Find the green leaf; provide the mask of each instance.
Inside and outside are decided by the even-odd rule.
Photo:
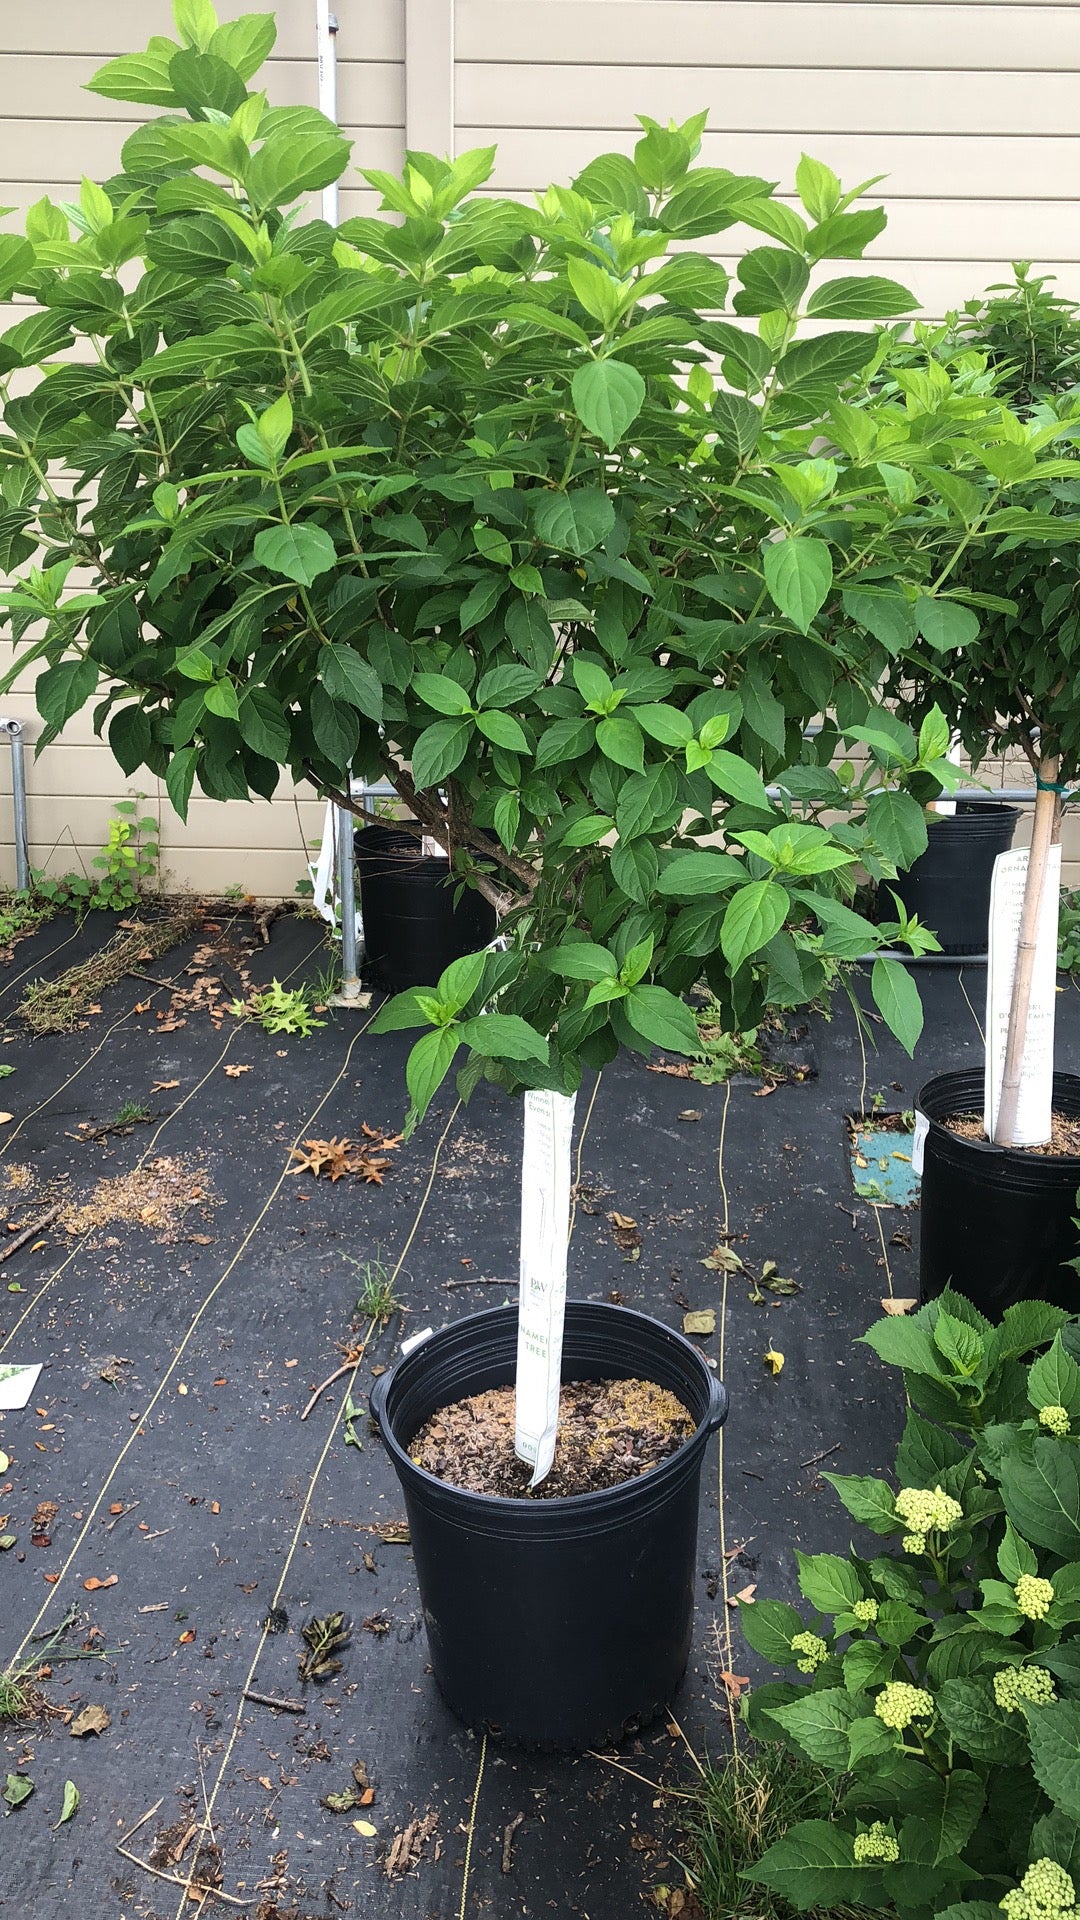
[[[947,599],[920,595],[915,604],[914,615],[918,631],[929,644],[940,652],[967,646],[978,637],[980,626],[978,615],[969,607]]]
[[[592,551],[607,537],[615,524],[615,509],[609,497],[597,488],[580,488],[567,492],[555,490],[538,493],[533,511],[533,523],[536,535],[548,545],[579,557]]]
[[[487,965],[487,956],[482,950],[464,955],[453,961],[440,974],[437,986],[437,998],[442,1005],[456,1014],[462,1012],[481,986]]]
[[[496,608],[506,589],[505,578],[496,574],[488,574],[477,581],[458,608],[458,623],[463,634],[480,624]]]
[[[223,23],[215,29],[210,39],[207,50],[213,55],[229,64],[245,82],[252,78],[272,50],[276,39],[276,28],[273,14],[257,14],[249,13]]]
[[[540,676],[529,667],[511,664],[497,665],[482,675],[476,691],[476,704],[480,707],[505,707],[519,704],[535,692],[540,683]]]
[[[567,273],[576,298],[589,315],[599,321],[605,330],[612,328],[618,319],[625,291],[614,278],[595,263],[573,256],[567,263]]]
[[[701,1051],[701,1038],[693,1015],[682,1000],[660,985],[635,985],[622,1004],[622,1011],[634,1030],[654,1045],[678,1054],[693,1055]]]
[[[833,576],[831,551],[825,543],[812,537],[791,537],[767,543],[763,551],[764,575],[771,596],[777,608],[806,634],[828,595]]]
[[[349,703],[375,723],[382,721],[383,703],[382,689],[378,676],[366,660],[354,648],[334,642],[327,642],[320,651],[319,662],[322,679],[329,693],[336,699]]]
[[[576,370],[571,383],[574,408],[586,430],[602,440],[610,451],[617,446],[640,411],[645,399],[645,382],[636,368],[614,358],[590,361]]]
[[[927,1823],[933,1837],[936,1864],[959,1856],[974,1832],[985,1803],[986,1793],[983,1781],[973,1772],[957,1768],[942,1777],[933,1773],[929,1767],[907,1768],[901,1784],[900,1803],[904,1814],[914,1814]]]
[[[1065,1349],[1058,1334],[1048,1352],[1037,1359],[1030,1368],[1028,1379],[1028,1398],[1032,1406],[1039,1409],[1049,1405],[1059,1405],[1065,1408],[1072,1420],[1080,1416],[1080,1366]]]
[[[35,682],[35,698],[39,713],[49,726],[59,731],[73,714],[83,707],[96,690],[99,674],[97,663],[87,655],[73,660],[65,660],[44,670]]]
[[[663,745],[674,747],[683,746],[694,737],[694,728],[688,716],[679,709],[666,705],[648,703],[634,707],[634,718],[645,733]]]
[[[737,271],[741,287],[733,299],[734,312],[741,315],[758,316],[773,312],[795,313],[809,280],[809,268],[798,254],[785,248],[759,247],[746,253],[738,263]]]
[[[268,689],[250,682],[242,691],[237,707],[237,718],[241,735],[245,743],[262,756],[279,764],[287,764],[291,742],[291,729],[278,701]]]
[[[938,1691],[937,1703],[940,1714],[957,1745],[974,1760],[1008,1766],[1022,1766],[1027,1756],[1026,1740],[1016,1717],[997,1706],[990,1680],[978,1677],[946,1679]]]
[[[678,855],[663,869],[658,882],[658,892],[663,896],[686,899],[710,896],[746,881],[746,863],[731,855],[703,850]]]
[[[476,715],[476,724],[481,734],[494,744],[508,751],[527,755],[531,749],[529,739],[517,720],[511,715],[497,709],[487,709]]]
[[[841,594],[844,609],[848,616],[878,639],[890,655],[899,653],[914,640],[916,631],[914,608],[901,594],[848,588]]]
[[[783,926],[791,905],[789,896],[783,887],[770,880],[762,879],[741,887],[728,904],[721,929],[721,948],[732,970],[736,970],[755,954],[760,952]]]
[[[7,1804],[9,1808],[14,1809],[25,1803],[34,1791],[35,1783],[27,1776],[11,1772],[7,1775],[5,1788],[0,1796]]]
[[[740,459],[745,459],[756,447],[762,432],[763,421],[760,409],[745,396],[722,389],[716,396],[710,411],[713,426],[718,437],[725,444],[733,447]]]
[[[262,530],[255,536],[253,547],[255,561],[269,571],[307,586],[311,585],[316,578],[336,565],[337,555],[333,540],[326,530],[311,523],[276,525]]]
[[[847,1561],[831,1554],[806,1555],[796,1550],[800,1589],[807,1600],[821,1612],[834,1614],[848,1610],[858,1601],[865,1597],[862,1584],[856,1571]]]
[[[267,139],[245,170],[244,183],[253,205],[260,210],[288,205],[305,193],[318,191],[339,179],[349,160],[352,143],[338,136],[328,121],[313,115],[312,121],[321,120],[326,132],[317,131],[314,125],[304,132],[278,132]]]
[[[833,214],[838,208],[842,195],[840,182],[831,167],[803,153],[795,172],[796,189],[804,207],[814,223],[818,224]]]
[[[874,276],[863,277],[847,276],[824,282],[811,295],[806,308],[808,317],[831,319],[887,320],[911,311],[919,306],[917,298],[900,284],[890,279]]]
[[[460,1029],[452,1027],[439,1029],[423,1036],[412,1048],[406,1066],[406,1081],[417,1121],[422,1120],[435,1094],[449,1072],[460,1043]]]
[[[785,388],[819,386],[832,393],[836,386],[858,372],[872,359],[877,346],[876,336],[871,333],[844,331],[824,334],[796,342],[781,357],[777,365],[777,378]]]
[[[618,715],[599,720],[596,729],[596,743],[606,758],[627,769],[640,772],[644,762],[644,745],[641,731],[633,720],[626,716]]]
[[[853,1906],[879,1907],[880,1876],[866,1866],[853,1860],[853,1836],[839,1826],[817,1819],[800,1822],[767,1849],[762,1858],[745,1872],[750,1881],[768,1887],[800,1911]],[[836,1771],[845,1771],[846,1757]]]
[[[805,1630],[803,1619],[793,1606],[777,1601],[763,1600],[751,1602],[739,1602],[739,1618],[744,1636],[750,1646],[772,1664],[778,1666],[789,1664],[792,1658],[791,1639]]]
[[[1007,1520],[1005,1534],[997,1550],[997,1564],[1003,1580],[1011,1589],[1023,1575],[1035,1576],[1038,1572],[1038,1558],[1034,1551],[1016,1531],[1011,1522]]]
[[[62,1825],[74,1818],[80,1803],[80,1791],[73,1782],[69,1780],[65,1782],[63,1796],[61,1814],[51,1830],[55,1831]]]
[[[841,1688],[828,1688],[818,1691],[807,1690],[801,1699],[770,1711],[770,1717],[777,1722],[811,1760],[833,1772],[842,1773],[847,1770],[849,1758],[849,1730],[854,1722],[868,1712],[869,1702],[865,1696],[853,1695]]]
[[[966,1450],[954,1436],[909,1408],[902,1438],[896,1456],[896,1474],[901,1484],[911,1487],[932,1489],[949,1469],[960,1464],[966,1457]]]
[[[1005,1453],[999,1464],[998,1472],[1006,1514],[1023,1538],[1068,1560],[1080,1557],[1080,1479],[1075,1450],[1050,1437],[1036,1437],[1029,1450]]]
[[[989,1355],[992,1364],[996,1365],[1009,1358],[1021,1358],[1053,1340],[1057,1334],[1070,1325],[1071,1317],[1066,1310],[1041,1301],[1022,1301],[1006,1308],[999,1324],[991,1333]]]
[[[595,845],[607,834],[613,831],[615,822],[610,815],[591,814],[574,821],[562,836],[561,844],[568,848],[581,848]]]
[[[662,230],[682,238],[703,238],[719,233],[739,221],[748,207],[772,191],[769,183],[756,177],[735,175],[724,168],[695,168],[681,179],[660,209],[658,217]]]
[[[523,1019],[518,1016],[494,1013],[480,1015],[464,1023],[460,1030],[462,1040],[481,1054],[494,1058],[521,1061],[532,1059],[546,1061],[548,1057],[548,1042]]]
[[[927,848],[927,826],[923,810],[911,795],[898,789],[887,789],[872,795],[867,807],[866,827],[873,841],[888,860],[901,869],[909,867]]]
[[[935,1345],[925,1326],[906,1316],[887,1316],[875,1322],[859,1340],[872,1348],[883,1362],[919,1374],[939,1378],[943,1370]]]
[[[586,941],[565,944],[547,951],[542,955],[544,966],[561,977],[592,982],[615,977],[617,964],[613,955],[605,948]]]
[[[649,213],[649,201],[632,162],[627,156],[619,153],[608,153],[599,156],[585,167],[573,182],[574,191],[582,195],[598,208],[630,213],[636,220],[645,220]]]
[[[85,85],[86,89],[104,98],[169,108],[179,104],[170,75],[171,51],[148,51],[127,55],[111,60],[101,67]]]
[[[704,768],[709,779],[721,792],[748,805],[768,810],[772,805],[761,777],[751,765],[740,757],[724,749],[717,749],[712,752]]]
[[[421,791],[438,786],[460,765],[466,754],[473,729],[471,718],[467,718],[438,721],[421,733],[412,750],[412,776],[417,789]]]
[[[923,1011],[918,989],[909,971],[901,962],[878,957],[874,963],[871,980],[873,997],[887,1024],[910,1057],[923,1027]]]
[[[173,17],[177,33],[184,46],[204,50],[208,48],[217,28],[217,16],[211,0],[173,0]]]
[[[448,676],[422,672],[414,675],[411,684],[412,691],[429,706],[442,714],[455,717],[469,714],[472,709],[471,697],[464,687]]]
[[[177,101],[189,111],[200,113],[207,107],[231,116],[246,98],[246,89],[238,74],[227,62],[209,53],[201,53],[193,49],[184,49],[173,56],[169,64],[169,74]]]
[[[412,988],[398,994],[384,1003],[366,1030],[372,1033],[380,1033],[430,1025],[429,1014],[419,1004],[421,998],[429,997],[420,989]]]
[[[171,804],[182,821],[186,821],[189,801],[198,759],[198,748],[188,746],[173,754],[167,766],[165,775],[166,787]]]
[[[867,1476],[842,1476],[826,1473],[823,1477],[831,1483],[844,1505],[856,1520],[876,1533],[887,1534],[898,1531],[899,1524],[896,1516],[894,1496],[884,1481]]]

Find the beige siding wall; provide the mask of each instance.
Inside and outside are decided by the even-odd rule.
[[[660,118],[710,109],[703,159],[789,183],[803,148],[828,161],[848,184],[879,173],[891,224],[874,251],[874,266],[908,282],[934,317],[983,288],[1013,257],[1032,257],[1057,275],[1062,289],[1080,296],[1080,227],[1075,208],[1080,156],[1080,5],[976,4],[971,0],[720,0],[337,0],[340,115],[360,164],[397,167],[406,143],[441,150],[498,142],[497,189],[518,194],[571,174],[598,150],[632,147],[638,110]],[[45,191],[66,198],[83,174],[107,177],[139,112],[80,90],[98,63],[170,28],[169,0],[56,0],[41,8],[0,0],[0,203],[23,209]],[[161,815],[164,864],[176,881],[209,890],[239,883],[258,893],[289,895],[303,872],[303,842],[319,833],[321,810],[310,793],[284,790],[272,803],[223,805],[196,798],[184,829],[149,779],[148,810]],[[28,768],[33,861],[56,871],[90,859],[105,836],[110,808],[126,787],[110,756],[81,721]],[[315,102],[314,0],[281,0],[269,88],[279,102]],[[0,878],[11,874],[11,821],[6,747],[0,739]],[[373,210],[374,196],[345,182],[341,214]],[[32,697],[26,689],[2,702],[35,732]],[[1070,880],[1080,884],[1080,833],[1070,851]]]

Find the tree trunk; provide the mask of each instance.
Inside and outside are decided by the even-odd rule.
[[[1012,991],[1002,1086],[997,1108],[994,1143],[1011,1147],[1016,1124],[1038,933],[1047,878],[1050,851],[1060,838],[1060,797],[1053,787],[1058,778],[1059,760],[1056,755],[1042,758],[1038,765],[1038,787]]]

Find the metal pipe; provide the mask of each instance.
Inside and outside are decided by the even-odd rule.
[[[13,819],[17,889],[21,892],[29,891],[31,883],[29,855],[23,723],[14,717],[0,718],[0,731],[8,734],[11,753]]]
[[[361,986],[358,969],[357,924],[355,901],[355,860],[353,815],[344,808],[335,808],[338,893],[340,905],[342,941],[342,977],[339,1001],[349,1003],[359,1000]]]

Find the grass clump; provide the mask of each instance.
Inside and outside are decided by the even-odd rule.
[[[685,1821],[689,1848],[688,1868],[703,1920],[790,1920],[794,1910],[778,1893],[740,1877],[800,1819],[829,1819],[836,1810],[837,1792],[824,1771],[780,1746],[769,1743],[742,1749],[725,1763],[704,1765]],[[858,1913],[857,1908],[840,1907],[829,1911],[840,1920]]]
[[[30,1701],[26,1686],[18,1675],[10,1673],[0,1673],[0,1722],[24,1717],[30,1709]]]
[[[356,1305],[356,1314],[367,1320],[376,1320],[384,1325],[393,1314],[401,1310],[401,1303],[395,1296],[393,1278],[380,1258],[376,1257],[362,1263],[354,1262],[359,1268],[362,1278]]]

